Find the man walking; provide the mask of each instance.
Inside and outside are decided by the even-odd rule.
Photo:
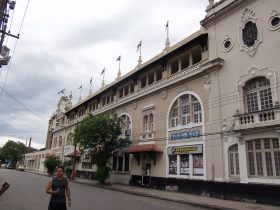
[[[70,190],[67,178],[63,176],[64,170],[65,169],[61,166],[58,166],[56,169],[56,174],[51,181],[49,181],[47,186],[46,193],[51,194],[51,198],[49,204],[48,210],[67,210],[66,201],[66,196],[67,194],[69,208],[70,206],[71,208],[71,199]]]

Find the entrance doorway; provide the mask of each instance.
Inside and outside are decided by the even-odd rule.
[[[143,154],[142,171],[142,185],[149,186],[151,185],[151,157],[149,153],[145,153]]]

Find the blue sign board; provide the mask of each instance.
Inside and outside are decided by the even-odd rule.
[[[173,133],[171,135],[171,141],[177,140],[181,140],[188,139],[195,137],[200,137],[200,131],[198,130],[195,130],[187,132]]]

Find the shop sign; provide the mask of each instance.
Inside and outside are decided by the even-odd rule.
[[[171,136],[171,141],[179,140],[188,139],[196,137],[200,137],[200,131],[198,130],[194,130],[192,131],[184,132],[176,133],[172,133]]]
[[[188,146],[174,147],[169,147],[168,150],[168,155],[186,154],[202,154],[203,152],[203,150],[202,145],[192,145]]]

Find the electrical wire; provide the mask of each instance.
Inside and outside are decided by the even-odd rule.
[[[14,55],[18,41],[18,39],[16,39],[16,42],[14,46],[11,58],[9,62],[8,67],[4,81],[3,86],[2,84],[2,89],[0,95],[0,100],[3,94],[3,91],[5,87],[8,75],[10,70],[11,64],[13,60]],[[22,19],[20,27],[18,32],[18,36],[20,36],[20,33],[22,29],[23,25],[26,15],[30,0],[28,0],[25,10],[24,15]]]

